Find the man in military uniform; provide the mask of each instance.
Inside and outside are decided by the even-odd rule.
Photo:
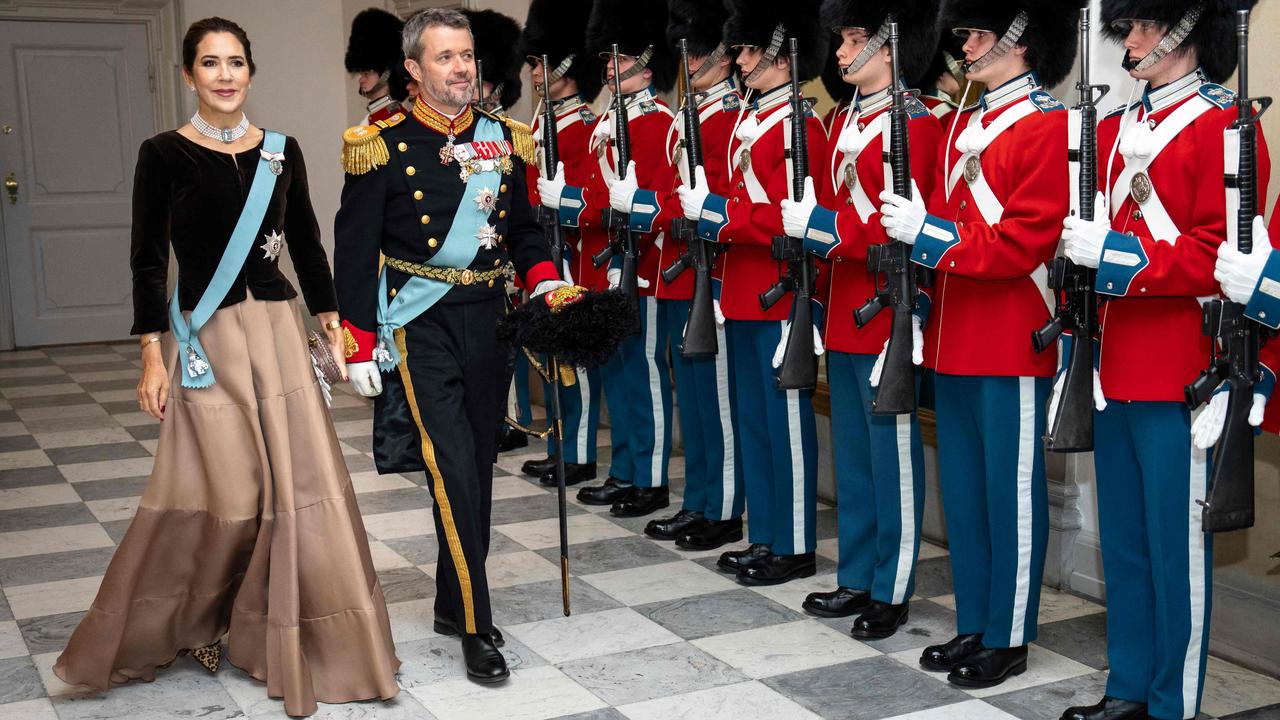
[[[533,142],[526,126],[476,110],[470,103],[475,93],[474,49],[466,18],[454,10],[428,9],[412,17],[403,31],[406,66],[422,89],[411,114],[348,129],[342,156],[347,174],[335,227],[335,282],[348,339],[349,374],[354,387],[364,396],[375,396],[374,457],[380,472],[426,471],[440,553],[436,575],[435,631],[461,635],[468,676],[480,682],[499,682],[509,675],[502,655],[496,649],[502,638],[492,624],[485,567],[488,544],[495,429],[504,407],[506,350],[497,339],[496,325],[504,313],[504,273],[508,262],[534,291],[532,302],[544,301],[543,293],[561,286],[525,189],[525,163],[532,160]],[[379,251],[385,256],[385,268],[378,272]]]
[[[400,102],[405,96],[393,97],[390,80],[396,66],[403,63],[401,44],[402,21],[393,14],[379,8],[369,8],[359,12],[353,20],[345,58],[346,70],[356,76],[358,93],[367,101],[367,116],[365,124],[387,119],[402,109]]]

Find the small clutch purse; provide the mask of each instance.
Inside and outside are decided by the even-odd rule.
[[[332,386],[342,381],[342,376],[326,338],[319,332],[313,330],[308,332],[307,343],[314,372],[319,381],[327,404],[331,405],[331,391]]]

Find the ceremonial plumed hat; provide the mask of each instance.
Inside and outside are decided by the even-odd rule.
[[[944,33],[958,27],[975,28],[992,31],[999,37],[1003,37],[1019,14],[1025,12],[1028,19],[1027,26],[1017,43],[1028,48],[1025,57],[1029,66],[1046,88],[1056,85],[1066,78],[1074,66],[1078,41],[1076,29],[1079,15],[1078,3],[1061,0],[946,0],[942,11],[941,28]]]
[[[728,17],[728,11],[722,3],[714,0],[668,0],[669,13],[666,34],[670,46],[678,50],[679,39],[687,39],[688,53],[695,58],[709,55],[720,45],[724,36],[724,24]]]
[[[1235,11],[1242,9],[1252,9],[1257,0],[1103,0],[1101,9],[1102,31],[1109,38],[1122,43],[1125,38],[1111,24],[1117,20],[1136,19],[1153,20],[1166,25],[1172,30],[1189,13],[1199,6],[1203,12],[1179,47],[1195,47],[1200,64],[1209,80],[1216,83],[1225,82],[1235,70],[1238,60],[1238,50],[1235,38]]]
[[[864,28],[868,34],[874,36],[893,14],[898,25],[900,70],[903,77],[909,81],[918,78],[928,66],[937,46],[939,33],[936,22],[941,0],[824,0],[821,9],[822,26],[837,32],[844,27]]]
[[[401,39],[402,21],[393,14],[377,8],[367,8],[356,15],[353,21],[344,60],[347,72],[373,71],[380,74],[386,72],[394,65],[402,62]]]
[[[783,26],[787,38],[795,37],[798,42],[798,60],[797,77],[802,80],[810,80],[820,75],[826,63],[832,34],[819,21],[820,0],[725,0],[731,14],[725,26],[725,40],[730,46],[746,45],[767,48],[771,45],[775,30],[779,25]],[[785,57],[788,51],[785,39],[778,57]]]
[[[840,65],[833,52],[829,52],[826,65],[823,70],[820,77],[822,83],[829,96],[838,103],[842,103],[852,100],[856,90],[855,86],[845,82],[841,76]]]
[[[674,86],[676,71],[676,60],[666,39],[667,17],[667,3],[663,0],[594,0],[586,32],[586,45],[589,52],[597,54],[610,52],[612,44],[617,43],[621,54],[640,57],[651,48],[651,56],[646,65],[652,72],[653,84],[657,90],[665,92]]]
[[[495,86],[502,85],[498,101],[502,108],[510,108],[519,100],[522,89],[521,71],[524,63],[519,48],[521,30],[516,20],[504,14],[491,10],[462,10],[470,22],[477,60],[482,62],[484,79]]]
[[[582,95],[591,100],[598,95],[602,86],[602,63],[596,54],[586,52],[586,27],[592,4],[591,0],[532,0],[521,39],[521,54],[529,58],[537,58],[546,53],[552,70],[571,55],[575,57],[564,75],[575,81]]]

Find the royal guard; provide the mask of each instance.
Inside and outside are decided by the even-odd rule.
[[[847,116],[847,112],[856,95],[857,90],[855,85],[845,82],[838,59],[833,52],[829,58],[820,77],[823,87],[834,102],[833,106],[823,115],[822,124],[830,144],[834,144],[840,132],[840,128],[836,126],[838,118]]]
[[[543,211],[544,221],[559,221],[554,211],[542,207],[536,188],[545,158],[541,145],[546,132],[542,126],[544,82],[549,92],[556,121],[557,146],[566,183],[584,185],[596,169],[596,156],[588,151],[589,140],[597,120],[589,105],[601,89],[602,64],[598,56],[585,50],[586,25],[592,0],[533,0],[520,41],[520,51],[530,67],[537,105],[532,121],[533,135],[538,145],[535,164],[529,166],[530,202]],[[575,384],[560,389],[566,486],[597,478],[597,440],[601,394],[600,372],[596,368],[577,372]],[[606,270],[595,270],[590,258],[607,244],[606,234],[597,224],[565,232],[564,267],[560,269],[564,279],[595,290],[607,289]],[[548,440],[547,458],[527,461],[521,469],[548,487],[556,485],[553,441]],[[551,68],[542,67],[542,55],[547,55]],[[552,387],[544,382],[544,398]]]
[[[346,71],[356,76],[358,93],[367,101],[367,115],[364,125],[386,120],[403,109],[400,102],[405,98],[393,98],[391,91],[391,75],[396,65],[403,65],[404,57],[401,47],[401,31],[404,23],[394,15],[384,10],[372,7],[359,12],[353,20],[345,56]]]
[[[1183,390],[1210,364],[1211,340],[1202,333],[1202,302],[1220,293],[1214,275],[1216,256],[1236,218],[1226,202],[1236,170],[1224,167],[1224,133],[1237,121],[1234,93],[1221,86],[1236,70],[1235,10],[1251,8],[1254,2],[1181,0],[1103,0],[1102,31],[1124,48],[1124,67],[1137,82],[1136,101],[1105,116],[1098,129],[1101,178],[1097,218],[1091,222],[1068,216],[1063,222],[1064,254],[1076,264],[1097,269],[1096,291],[1103,297],[1097,393],[1094,438],[1101,548],[1106,585],[1109,674],[1105,698],[1095,705],[1069,708],[1062,717],[1068,720],[1139,718],[1190,719],[1198,714],[1208,649],[1212,579],[1212,536],[1204,531],[1199,500],[1205,499],[1210,469],[1209,436],[1220,434],[1225,394],[1212,399],[1208,410],[1188,411]],[[1267,198],[1270,163],[1259,131],[1256,197]],[[1265,376],[1254,399],[1254,414],[1259,422],[1275,376],[1264,367]],[[1269,250],[1265,232],[1255,237],[1255,253]]]
[[[791,81],[806,82],[819,76],[826,61],[830,33],[818,23],[819,0],[766,3],[732,0],[724,41],[739,50],[737,63],[749,94],[728,151],[731,170],[727,195],[713,192],[700,176],[695,187],[682,186],[679,191],[684,215],[698,222],[697,234],[724,247],[720,303],[731,353],[730,385],[736,397],[741,460],[750,513],[748,550],[722,553],[717,565],[748,585],[775,584],[814,574],[817,457],[816,432],[810,391],[780,389],[776,372],[790,329],[791,294],[764,311],[759,296],[779,280],[779,264],[771,254],[773,238],[784,234],[780,205],[793,191],[789,150],[792,122],[806,123],[809,170],[820,177],[826,166],[826,137],[819,119],[810,112],[803,118],[792,117]],[[786,48],[789,37],[798,40],[798,67],[793,68]],[[821,306],[814,308],[815,325],[821,323]]]
[[[479,105],[487,111],[504,114],[518,102],[522,93],[522,83],[521,74],[524,63],[520,48],[522,33],[519,23],[513,18],[493,10],[466,10],[462,11],[471,24],[476,46],[476,58],[484,85]]]
[[[888,242],[875,202],[892,176],[889,154],[889,116],[894,90],[929,64],[937,41],[938,0],[870,2],[863,0],[825,0],[822,9],[823,24],[837,32],[841,40],[834,52],[843,81],[858,90],[852,109],[838,116],[830,149],[832,173],[822,181],[821,206],[811,194],[801,202],[783,201],[783,222],[789,235],[805,238],[805,249],[831,261],[827,312],[823,338],[826,348],[839,519],[839,560],[836,591],[811,593],[802,604],[806,612],[823,617],[844,617],[861,612],[851,631],[856,638],[883,638],[892,635],[907,619],[919,544],[924,494],[923,451],[916,414],[876,415],[870,412],[876,392],[873,369],[889,339],[892,312],[883,312],[861,329],[855,323],[853,312],[877,294],[877,274],[868,271],[868,247]],[[937,181],[936,167],[944,132],[937,118],[915,96],[907,96],[910,171],[922,196],[929,197]],[[900,78],[894,78],[889,39],[889,22],[897,21]],[[922,298],[915,322],[918,333],[929,304]]]
[[[944,132],[948,129],[952,114],[959,106],[964,91],[965,79],[962,64],[963,59],[962,42],[953,34],[946,32],[940,36],[938,45],[929,64],[909,86],[919,89],[919,99],[942,124]]]
[[[1078,7],[1035,0],[951,0],[943,7],[941,28],[964,38],[966,79],[987,85],[979,102],[956,117],[957,135],[942,151],[934,191],[928,202],[917,192],[909,199],[882,192],[881,221],[893,238],[913,245],[912,261],[936,271],[932,308],[925,329],[924,365],[934,371],[940,481],[949,538],[956,599],[958,635],[947,643],[926,648],[919,662],[928,669],[946,671],[950,682],[965,687],[991,687],[1027,669],[1027,646],[1036,636],[1040,588],[1048,534],[1048,507],[1042,441],[1045,430],[1045,408],[1056,363],[1053,353],[1036,354],[1028,338],[1046,323],[1055,305],[1048,286],[1048,264],[1055,254],[1068,205],[1067,124],[1066,107],[1043,89],[1063,81],[1074,64]]]
[[[654,188],[670,182],[674,172],[665,148],[674,113],[658,95],[674,86],[675,62],[665,37],[667,15],[665,3],[640,4],[626,0],[594,0],[586,33],[586,49],[604,58],[607,87],[620,86],[627,117],[626,133],[634,166],[619,168],[618,120],[612,108],[599,118],[588,141],[588,151],[597,161],[584,182],[575,185],[558,172],[555,179],[539,178],[538,191],[543,205],[558,210],[563,225],[585,232],[600,229],[605,211],[611,209],[609,186],[624,175],[640,187]],[[639,517],[669,506],[668,467],[670,453],[672,396],[666,322],[655,301],[661,246],[669,231],[655,226],[650,232],[635,232],[641,333],[623,343],[618,357],[600,369],[611,422],[612,456],[608,479],[603,485],[583,488],[576,497],[587,505],[610,505],[613,516]],[[621,281],[620,256],[615,256],[606,274],[609,287],[617,287]],[[609,54],[615,43],[619,50],[616,82],[614,62]]]

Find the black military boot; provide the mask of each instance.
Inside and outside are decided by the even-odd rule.
[[[609,476],[603,485],[587,487],[580,489],[577,494],[577,498],[582,504],[597,506],[612,505],[620,499],[630,494],[633,489],[633,485]]]
[[[882,639],[890,637],[908,620],[909,610],[909,603],[891,604],[873,600],[866,610],[854,622],[851,632],[852,637],[863,639]]]
[[[438,615],[434,618],[433,625],[433,631],[441,635],[448,636],[456,636],[462,633],[455,620],[446,616]],[[500,648],[505,645],[505,638],[497,626],[493,626],[489,634],[492,642],[496,647]]]
[[[1068,708],[1062,715],[1060,720],[1147,720],[1147,704],[1104,696],[1100,702],[1090,706],[1079,706]]]
[[[505,425],[497,432],[496,451],[500,453],[520,448],[528,447],[528,439],[525,433],[507,425]]]
[[[478,683],[487,684],[499,683],[506,680],[510,674],[504,657],[494,644],[489,634],[463,634],[461,642],[468,678]]]
[[[576,485],[596,478],[597,468],[596,463],[573,464],[565,463],[565,487]],[[557,483],[554,465],[550,470],[542,474],[538,481],[541,485],[549,487],[556,487]]]
[[[650,514],[659,510],[669,507],[669,489],[665,487],[633,487],[629,494],[617,500],[610,510],[610,514],[616,517],[639,517]]]
[[[848,617],[861,611],[867,607],[871,601],[869,592],[842,586],[833,591],[810,593],[802,603],[802,609],[815,616],[830,618]]]
[[[721,569],[735,574],[740,572],[745,568],[763,561],[772,556],[770,545],[758,544],[753,544],[744,550],[726,552],[721,554],[717,562],[717,567]]]
[[[542,459],[524,461],[521,470],[524,475],[535,477],[540,477],[548,471],[554,469],[556,462],[556,456],[549,456]]]
[[[738,573],[737,580],[744,584],[754,586],[775,585],[784,583],[797,578],[812,577],[816,572],[816,558],[813,552],[800,554],[786,555],[771,554],[770,557],[760,562],[746,567]]]
[[[682,549],[699,551],[712,550],[727,544],[739,542],[743,539],[743,525],[741,517],[718,521],[705,521],[696,527],[687,529],[676,538],[676,545]]]
[[[957,663],[948,675],[947,681],[960,687],[973,688],[984,688],[993,687],[1004,682],[1008,677],[1021,674],[1026,671],[1028,650],[1026,645],[1010,648],[983,648],[969,655]]]
[[[920,665],[929,670],[944,672],[948,672],[964,658],[982,648],[982,633],[958,635],[944,644],[929,646],[925,648],[919,661]]]
[[[644,529],[645,535],[658,540],[673,540],[679,535],[707,522],[701,512],[682,509],[675,515],[667,518],[651,520]]]

